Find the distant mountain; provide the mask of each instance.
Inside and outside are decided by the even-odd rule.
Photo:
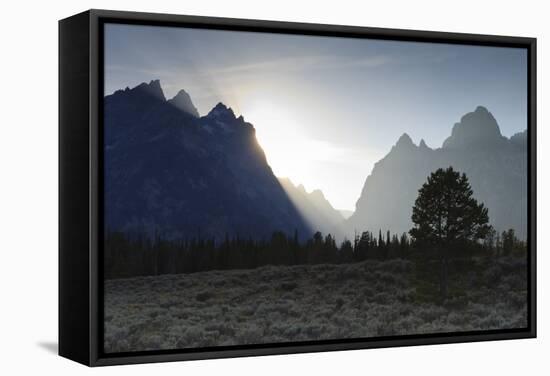
[[[339,211],[335,210],[330,203],[324,196],[321,190],[315,190],[309,193],[305,189],[303,185],[295,186],[289,178],[278,178],[286,193],[312,229],[322,232],[325,235],[330,234],[339,241],[343,240],[344,234],[344,218]]]
[[[443,143],[443,148],[449,150],[463,150],[496,149],[505,148],[509,145],[509,141],[506,137],[502,136],[498,125],[494,117],[485,107],[479,106],[474,112],[470,112],[463,116],[460,122],[454,125],[451,136],[446,139]]]
[[[376,164],[365,182],[361,195],[356,204],[356,210],[347,222],[347,232],[368,230],[375,231],[388,229],[394,232],[407,232],[412,226],[411,218],[412,208],[420,187],[426,180],[428,175],[438,168],[452,166],[468,176],[476,198],[488,207],[490,220],[498,231],[513,227],[521,238],[525,238],[527,234],[527,131],[516,134],[509,139],[501,135],[499,127],[493,115],[484,107],[478,107],[476,110],[463,116],[459,123],[455,123],[450,137],[445,140],[442,147],[437,149],[430,149],[423,140],[416,146],[407,134],[402,135],[386,156]]]
[[[510,137],[510,141],[515,145],[520,148],[528,149],[527,148],[527,130],[522,131],[524,132],[519,132],[515,134]]]
[[[130,89],[120,90],[104,98],[104,150],[105,172],[104,178],[105,226],[107,230],[152,236],[156,234],[171,238],[215,237],[221,240],[225,235],[258,238],[269,238],[274,230],[293,234],[296,229],[301,238],[310,237],[312,230],[287,195],[274,175],[256,138],[254,127],[241,117],[237,118],[231,109],[219,102],[206,116],[200,117],[188,94],[182,90],[172,99],[166,99],[159,81],[155,80]]]
[[[191,98],[188,93],[184,90],[180,90],[175,97],[167,101],[171,104],[182,111],[187,113],[195,117],[199,117],[198,111],[192,102]]]
[[[350,210],[346,210],[342,209],[343,210],[338,210],[341,215],[344,219],[348,219],[349,218],[353,215],[354,211]]]

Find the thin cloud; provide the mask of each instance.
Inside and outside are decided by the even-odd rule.
[[[302,56],[288,57],[250,63],[234,65],[206,70],[205,74],[219,75],[228,74],[253,74],[269,72],[285,72],[312,69],[357,68],[374,68],[392,63],[392,59],[386,56],[380,56],[366,57],[358,59],[347,57],[341,57],[328,55],[324,56]]]

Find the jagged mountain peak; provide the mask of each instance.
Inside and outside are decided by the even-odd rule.
[[[413,144],[411,136],[410,137],[408,133],[403,133],[399,139],[397,140],[397,144]]]
[[[422,138],[419,144],[419,148],[424,149],[429,149],[429,148],[425,142],[424,138],[423,140]]]
[[[161,101],[166,101],[164,93],[159,80],[151,80],[149,83],[143,82],[136,86],[132,88],[126,87],[125,89],[121,89],[117,90],[113,93],[112,97],[119,98],[124,97],[128,98],[131,97],[136,98],[140,98],[146,100],[151,97]],[[111,96],[109,94],[106,98]]]
[[[414,145],[414,144],[411,138],[407,133],[403,133],[398,140],[396,144],[396,146],[407,145]]]
[[[170,103],[180,110],[198,118],[200,116],[197,110],[192,101],[190,95],[186,91],[182,89],[173,98],[168,101]]]
[[[255,130],[254,126],[252,124],[245,121],[243,116],[236,117],[232,109],[221,102],[219,102],[207,115],[201,118],[204,129],[210,133],[215,133],[220,132],[223,134],[227,134],[240,133],[244,132],[248,134],[254,134]]]
[[[478,106],[475,110],[464,115],[459,122],[454,125],[452,131],[451,136],[446,139],[443,144],[443,148],[455,149],[485,147],[501,144],[504,139],[501,133],[497,122],[492,113],[482,106]]]
[[[310,194],[312,198],[320,200],[326,200],[326,199],[323,193],[320,189],[314,189]]]
[[[301,193],[306,194],[307,194],[307,192],[304,185],[302,184],[300,184],[296,187]]]
[[[232,109],[221,102],[220,102],[208,113],[207,117],[214,118],[218,118],[222,120],[228,119],[233,120],[237,119]]]
[[[408,150],[416,148],[416,146],[413,142],[411,138],[407,133],[403,133],[399,138],[398,140],[392,149],[392,151],[396,152],[400,153],[399,152]]]
[[[130,90],[130,92],[139,92],[144,93],[165,101],[166,99],[162,88],[160,82],[157,78],[156,80],[151,80],[148,84],[144,82],[140,84],[133,89]]]
[[[290,178],[284,177],[277,177],[283,187],[290,189],[294,189],[301,194],[309,196],[310,199],[327,201],[321,189],[315,189],[310,192],[308,192],[303,184],[299,184],[295,185]]]
[[[479,105],[479,107],[478,105],[474,111],[475,113],[490,114],[490,113],[486,107]]]

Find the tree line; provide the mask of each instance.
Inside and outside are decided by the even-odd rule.
[[[192,273],[212,270],[249,269],[267,265],[333,264],[361,262],[366,260],[411,259],[418,257],[418,251],[408,233],[396,234],[380,230],[377,235],[367,231],[357,234],[352,241],[346,239],[338,246],[335,238],[329,234],[325,236],[320,232],[316,232],[309,240],[300,243],[297,231],[291,237],[283,232],[274,232],[269,240],[244,239],[237,236],[232,237],[226,236],[223,241],[217,241],[213,238],[196,238],[180,240],[170,240],[157,236],[153,239],[138,236],[130,237],[122,232],[107,232],[104,241],[104,275],[106,279],[167,274]],[[499,234],[495,233],[491,239],[477,245],[474,252],[497,256],[508,255],[523,249],[524,243],[517,238],[512,229]]]
[[[168,240],[157,235],[153,240],[143,237],[130,237],[121,232],[107,232],[104,244],[104,278],[117,278],[144,275],[153,275],[177,273],[191,273],[212,270],[241,269],[249,269],[267,265],[289,265],[360,262],[369,259],[385,259],[406,256],[410,249],[410,239],[405,233],[400,236],[379,232],[378,237],[369,232],[364,232],[353,241],[345,240],[338,246],[335,238],[330,234],[323,236],[322,232],[317,232],[305,242],[300,242],[297,230],[290,236],[283,232],[275,231],[269,240],[258,240],[226,235],[224,240],[218,241],[214,238],[196,238],[180,240]]]

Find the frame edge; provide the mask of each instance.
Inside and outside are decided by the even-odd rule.
[[[237,357],[290,354],[326,351],[337,351],[406,346],[488,341],[508,339],[521,339],[536,338],[536,38],[441,32],[331,25],[277,21],[267,21],[153,13],[114,11],[92,9],[86,12],[89,23],[89,78],[88,82],[89,128],[89,180],[89,233],[90,254],[88,271],[90,280],[89,291],[90,306],[87,312],[89,318],[88,359],[82,363],[91,366],[98,366]],[[514,333],[466,334],[426,338],[386,339],[368,339],[363,342],[351,343],[278,346],[274,344],[270,347],[249,349],[209,350],[190,353],[180,352],[165,354],[100,356],[98,337],[98,262],[97,233],[98,214],[97,209],[99,188],[98,184],[98,103],[99,99],[98,84],[98,65],[102,63],[100,59],[98,31],[100,19],[118,18],[132,22],[141,21],[151,21],[161,23],[188,23],[204,26],[213,26],[225,29],[233,27],[263,31],[295,33],[313,33],[318,36],[321,30],[331,35],[345,35],[352,34],[380,39],[394,39],[413,40],[437,43],[474,44],[487,45],[502,44],[507,46],[527,48],[530,59],[528,80],[530,101],[528,105],[530,141],[529,159],[531,205],[529,206],[531,223],[530,232],[532,241],[530,245],[531,258],[530,327]]]
[[[90,365],[89,350],[89,315],[90,309],[89,290],[90,284],[89,261],[90,252],[89,243],[88,172],[89,156],[88,152],[89,108],[87,104],[89,97],[88,83],[89,75],[89,12],[87,11],[59,21],[59,82],[59,204],[59,244],[58,255],[59,271],[58,300],[59,318],[58,329],[59,355],[86,365]]]

